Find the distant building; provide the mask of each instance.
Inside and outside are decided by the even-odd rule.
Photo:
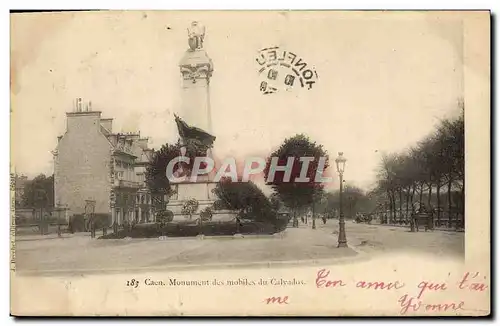
[[[149,222],[154,220],[154,215],[151,194],[145,183],[145,172],[146,166],[153,154],[153,150],[148,148],[148,138],[141,138],[140,133],[114,133],[112,129],[113,118],[101,118],[101,112],[92,110],[91,102],[85,103],[84,109],[81,99],[77,99],[74,107],[74,111],[66,113],[67,119],[66,133],[58,137],[58,146],[54,153],[54,194],[56,207],[68,208],[68,216],[85,213],[86,200],[95,202],[95,214],[111,214],[111,222],[122,224],[126,221]]]

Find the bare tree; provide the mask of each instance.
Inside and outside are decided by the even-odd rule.
[[[427,206],[432,208],[433,200],[433,191],[436,190],[437,221],[439,225],[442,217],[443,206],[442,189],[446,186],[447,196],[448,226],[452,226],[452,211],[457,209],[462,218],[461,223],[464,224],[464,190],[465,186],[464,177],[464,113],[463,102],[459,102],[460,115],[455,118],[443,119],[432,133],[423,138],[417,145],[399,153],[383,154],[378,171],[378,181],[373,193],[377,193],[379,198],[383,192],[388,201],[390,213],[390,222],[403,219],[407,221],[410,215],[410,209],[413,205],[415,200],[415,193],[418,192],[418,201],[422,206],[424,198],[424,191],[426,191]],[[459,189],[460,195],[452,195]],[[403,203],[406,207],[403,215]],[[397,216],[397,210],[399,210],[399,216]],[[458,219],[458,215],[454,217]]]

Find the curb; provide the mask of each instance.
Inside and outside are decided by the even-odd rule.
[[[256,239],[260,238],[267,239],[281,239],[287,236],[286,232],[279,232],[281,233],[269,234],[250,234],[220,235],[210,236],[202,235],[183,237],[180,236],[176,237],[162,236],[158,237],[140,238],[136,238],[128,237],[116,239],[104,239],[96,238],[97,240],[110,241],[108,240],[122,241],[145,240],[156,241],[167,241],[192,240],[190,241],[199,240],[213,240],[222,239],[226,240],[235,239],[233,240],[242,239]]]
[[[52,240],[57,239],[68,239],[71,237],[67,237],[61,236],[63,237],[54,236],[56,237],[37,238],[23,238],[17,237],[16,236],[15,241],[21,242],[36,241]]]

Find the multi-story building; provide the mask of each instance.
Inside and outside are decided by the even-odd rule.
[[[153,154],[153,149],[148,149],[148,138],[141,138],[140,133],[113,133],[113,119],[101,117],[101,112],[92,110],[91,102],[83,104],[80,98],[75,101],[73,112],[66,113],[67,119],[66,133],[58,137],[57,149],[54,153],[54,187],[56,207],[68,208],[68,216],[86,213],[86,203],[91,202],[95,214],[109,214],[111,223],[123,224],[125,221],[150,222],[154,221],[154,215],[151,194],[145,183],[145,172],[146,166]]]

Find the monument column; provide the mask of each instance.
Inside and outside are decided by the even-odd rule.
[[[188,29],[188,42],[189,46],[181,60],[179,66],[182,78],[181,91],[181,104],[180,115],[183,120],[192,127],[196,127],[210,134],[213,132],[212,125],[210,99],[210,82],[213,72],[213,62],[203,47],[203,43],[205,36],[205,27],[199,23],[194,21]],[[203,176],[199,176],[200,180],[212,180],[215,176],[215,168],[210,174]],[[214,159],[214,153],[213,148],[209,148],[205,154],[208,157]]]
[[[203,47],[203,42],[205,35],[205,28],[197,22],[193,22],[188,29],[188,47],[179,63],[179,67],[182,78],[181,85],[181,105],[178,112],[175,116],[181,142],[184,146],[181,150],[181,155],[207,156],[212,157],[211,148],[215,139],[212,133],[210,98],[210,81],[213,71],[213,63]],[[196,182],[192,182],[188,179],[184,182],[177,184],[176,198],[169,201],[167,208],[176,215],[182,215],[182,207],[186,200],[194,199],[199,202],[198,211],[212,205],[214,201],[211,195],[211,189],[216,186],[212,181],[214,172],[209,174],[198,176]]]
[[[210,105],[209,90],[210,81],[213,71],[213,64],[205,50],[202,46],[205,33],[205,28],[200,25],[196,22],[193,22],[190,29],[188,29],[189,39],[189,47],[180,62],[179,66],[182,77],[181,100],[181,110],[180,114],[182,119],[192,126],[204,130],[205,132],[212,133],[211,113]]]
[[[213,72],[213,63],[203,47],[203,43],[205,35],[205,28],[197,22],[193,22],[188,30],[188,41],[189,47],[185,52],[179,64],[182,79],[181,88],[181,104],[179,115],[175,114],[175,119],[178,129],[180,138],[184,146],[181,150],[182,156],[186,153],[207,156],[214,159],[213,146],[216,139],[213,134],[211,117],[210,96],[210,82]],[[195,216],[202,210],[208,207],[212,207],[216,199],[212,191],[217,186],[214,181],[215,170],[207,175],[198,176],[195,182],[186,180],[177,184],[175,198],[170,199],[166,208],[174,213],[174,219],[180,219],[193,218],[182,213],[182,209],[187,200],[195,199],[198,203],[198,210]],[[225,218],[234,219],[233,212],[218,211],[212,219]],[[181,169],[181,173],[186,172]]]

